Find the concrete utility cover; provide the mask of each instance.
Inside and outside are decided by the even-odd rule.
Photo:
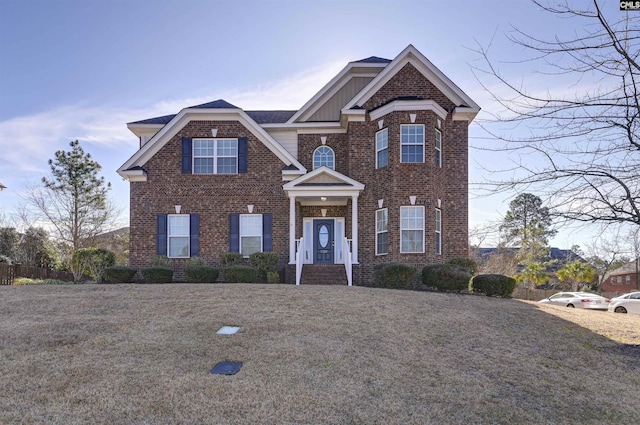
[[[238,332],[240,328],[241,327],[226,326],[222,326],[217,332],[217,334],[226,335],[232,335]]]
[[[220,362],[210,370],[212,374],[233,375],[237,373],[243,365],[242,362]]]

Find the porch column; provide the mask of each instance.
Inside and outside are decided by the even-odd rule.
[[[358,263],[358,194],[352,196],[352,255],[352,263]]]
[[[296,264],[296,252],[295,229],[296,218],[295,215],[295,196],[289,193],[290,202],[289,221],[289,236],[290,240],[289,259],[289,264]]]

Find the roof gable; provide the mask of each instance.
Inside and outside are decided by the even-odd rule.
[[[371,83],[364,88],[353,98],[346,104],[342,111],[347,114],[349,110],[361,107],[383,87],[395,75],[409,63],[415,68],[439,90],[457,106],[463,108],[458,112],[467,114],[468,118],[473,119],[480,109],[478,105],[412,45],[409,45],[371,81]],[[456,118],[454,110],[454,119]]]

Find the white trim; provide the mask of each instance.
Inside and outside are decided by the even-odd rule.
[[[118,173],[122,176],[122,177],[130,182],[142,182],[147,181],[147,174],[144,170],[140,169],[135,169],[137,170],[124,170]]]
[[[305,242],[305,246],[301,247],[301,248],[305,254],[303,258],[303,264],[314,264],[313,251],[314,243],[313,220],[333,220],[334,224],[334,231],[333,264],[344,264],[344,259],[340,259],[338,254],[340,252],[338,244],[346,235],[346,221],[345,217],[302,217],[302,237]],[[342,223],[342,233],[338,234],[336,223]],[[308,223],[311,223],[311,234],[307,234],[306,229]],[[310,247],[311,252],[306,251],[306,246]]]
[[[297,193],[322,191],[326,192],[328,188],[331,191],[343,193],[344,192],[358,192],[364,190],[365,185],[345,175],[327,167],[320,167],[292,181],[288,182],[283,185],[284,192],[293,191]],[[297,185],[299,185],[313,179],[321,173],[325,173],[334,178],[340,180],[349,186],[325,186],[323,185],[307,187]],[[331,196],[329,193],[327,196]],[[296,196],[301,196],[297,194]]]
[[[150,140],[117,170],[122,177],[126,178],[124,171],[135,166],[142,166],[148,161],[186,125],[192,120],[205,121],[237,121],[241,124],[259,140],[286,165],[294,164],[302,173],[306,172],[306,168],[289,152],[241,109],[231,108],[186,108],[181,111]]]
[[[260,248],[258,252],[263,252],[263,221],[264,219],[263,214],[254,214],[250,213],[248,214],[239,214],[238,225],[238,235],[239,251],[243,256],[245,258],[249,258],[249,255],[242,254],[242,240],[243,236],[242,231],[242,217],[260,217],[260,223],[259,234],[255,235],[255,234],[244,235],[244,237],[253,237],[251,238],[260,237]]]
[[[442,210],[439,208],[435,208],[435,232],[436,236],[435,251],[436,254],[441,255],[442,253]]]
[[[322,145],[317,147],[314,151],[312,155],[312,166],[314,170],[323,166],[324,166],[333,170],[335,170],[336,162],[336,157],[335,152],[331,147],[327,146],[323,143]],[[316,155],[317,151],[322,148],[325,148],[331,151],[332,157],[332,161],[333,167],[328,167],[325,165],[316,166]]]
[[[238,138],[194,138],[191,139],[192,143],[191,168],[191,174],[198,175],[234,175],[239,174],[239,151]],[[235,156],[218,156],[218,141],[236,141],[236,152]],[[218,173],[218,158],[235,158],[235,173]],[[196,141],[201,142],[213,142],[213,156],[200,156],[196,157],[195,150],[195,145]],[[209,173],[196,172],[196,167],[195,163],[196,158],[212,158],[213,172]]]
[[[346,105],[343,109],[350,109],[357,105],[361,106],[373,96],[377,92],[398,72],[407,64],[410,63],[430,81],[440,91],[452,101],[456,105],[467,105],[469,109],[477,114],[481,108],[476,103],[423,55],[414,46],[410,44],[390,63],[371,82]]]
[[[442,154],[442,133],[440,129],[436,128],[435,131],[434,147],[435,151],[435,157],[437,162],[436,165],[438,168],[442,168],[443,159]]]
[[[401,111],[421,111],[423,110],[432,111],[445,120],[448,112],[436,102],[432,100],[395,100],[370,112],[370,118],[372,121],[382,117],[392,112]]]

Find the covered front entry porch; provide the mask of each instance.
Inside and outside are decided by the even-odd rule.
[[[358,263],[358,198],[365,185],[326,167],[321,167],[282,186],[290,199],[289,236],[289,264],[296,266],[296,284],[300,284],[304,264],[343,264],[348,284],[352,285],[352,265]]]

